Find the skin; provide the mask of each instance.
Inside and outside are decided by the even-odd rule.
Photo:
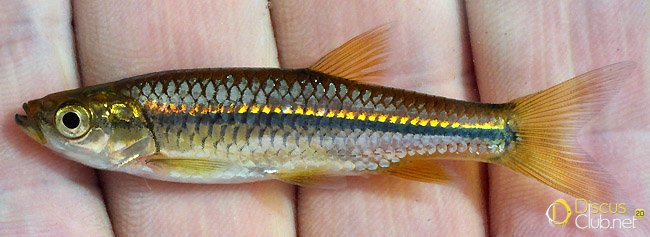
[[[59,157],[21,133],[13,120],[23,102],[56,91],[107,82],[148,72],[179,68],[253,66],[278,67],[305,67],[346,40],[373,27],[389,22],[393,23],[392,55],[387,76],[375,83],[460,99],[502,102],[546,88],[585,71],[619,61],[631,60],[639,64],[633,81],[622,85],[623,95],[599,117],[601,123],[587,127],[580,141],[607,170],[616,171],[614,177],[631,196],[635,206],[650,208],[650,176],[645,172],[650,166],[643,158],[650,156],[648,149],[640,148],[649,144],[648,100],[641,96],[648,91],[650,5],[641,1],[590,3],[586,2],[558,3],[477,1],[429,3],[326,1],[300,2],[272,1],[270,11],[264,1],[209,2],[193,1],[193,6],[177,2],[118,1],[110,3],[72,1],[50,1],[38,4],[15,0],[0,7],[0,82],[4,89],[0,97],[0,158],[0,235],[108,236],[113,235],[243,235],[247,236],[334,235],[486,235],[588,235],[593,232],[568,227],[558,228],[549,225],[544,214],[548,205],[558,198],[573,199],[535,181],[502,168],[473,163],[445,162],[451,172],[458,177],[444,185],[421,184],[388,177],[350,178],[346,188],[337,190],[303,189],[273,181],[238,185],[190,185],[153,181],[118,173],[95,171]],[[646,220],[643,226],[627,234],[641,235],[650,233]]]

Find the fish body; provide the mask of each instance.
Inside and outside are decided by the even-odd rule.
[[[161,180],[197,183],[235,183],[274,179],[305,186],[322,184],[334,177],[383,173],[417,181],[439,182],[449,178],[437,161],[443,159],[485,162],[503,165],[557,189],[576,196],[584,196],[602,200],[612,195],[600,185],[611,183],[606,175],[577,145],[575,138],[579,125],[602,106],[605,97],[615,92],[610,83],[632,66],[624,63],[593,71],[541,92],[501,104],[487,104],[462,101],[375,85],[367,81],[379,75],[380,70],[371,70],[381,63],[386,44],[384,37],[386,29],[378,28],[357,37],[326,56],[309,69],[252,68],[192,69],[152,73],[105,84],[52,94],[24,105],[27,116],[16,115],[16,121],[33,138],[71,159],[95,168],[118,171]]]
[[[150,150],[167,158],[208,160],[223,164],[223,168],[196,175],[171,171],[165,177],[191,182],[238,182],[272,178],[279,173],[290,173],[297,170],[322,170],[331,175],[355,175],[386,168],[406,157],[415,155],[444,158],[488,160],[502,154],[514,138],[514,132],[507,126],[508,116],[505,106],[460,101],[402,90],[362,84],[306,69],[291,70],[281,69],[198,69],[156,73],[114,84],[116,91],[136,104],[148,121],[151,137],[156,149]],[[137,168],[136,172],[148,169]]]

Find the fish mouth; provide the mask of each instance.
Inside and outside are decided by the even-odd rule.
[[[15,114],[15,121],[22,129],[27,135],[38,142],[42,144],[47,144],[43,134],[38,125],[33,118],[31,118],[27,115]],[[28,104],[26,102],[23,106],[23,110],[28,114],[29,108]]]

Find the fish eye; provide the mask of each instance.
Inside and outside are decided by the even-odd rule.
[[[63,115],[62,120],[63,125],[67,127],[69,129],[74,129],[78,127],[80,122],[80,119],[78,115],[74,112],[68,112]]]
[[[80,137],[86,133],[89,129],[89,119],[90,115],[86,109],[80,106],[66,106],[61,108],[56,112],[55,121],[56,127],[59,133],[65,137],[70,138],[76,138]]]

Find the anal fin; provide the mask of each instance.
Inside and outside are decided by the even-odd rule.
[[[384,169],[380,170],[380,172],[394,176],[414,181],[430,183],[441,183],[450,180],[450,178],[445,170],[444,166],[438,160],[430,159],[411,159],[407,158]]]
[[[314,168],[308,169],[292,171],[280,171],[275,174],[276,179],[284,182],[303,187],[309,187],[329,189],[334,189],[343,188],[347,185],[346,180],[344,176],[334,176],[327,174],[325,169]]]

